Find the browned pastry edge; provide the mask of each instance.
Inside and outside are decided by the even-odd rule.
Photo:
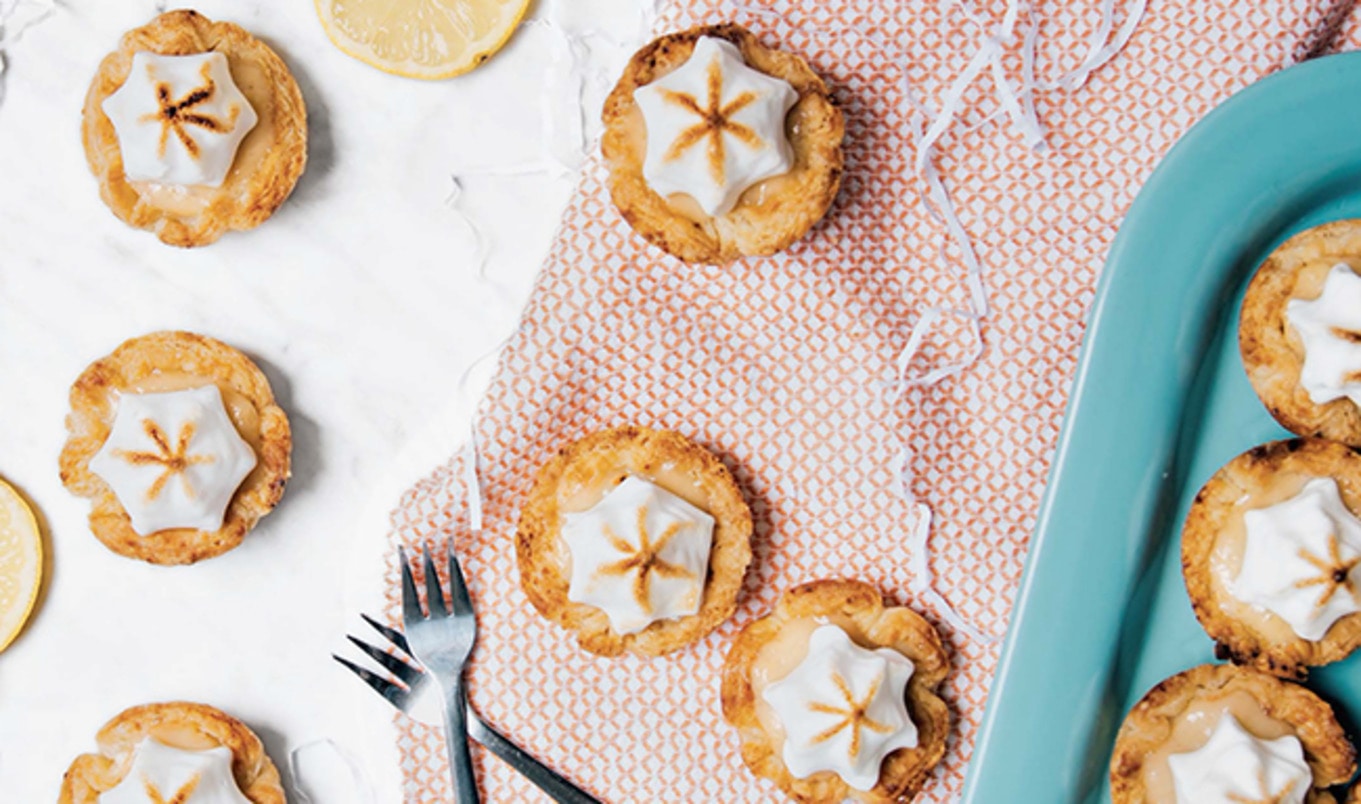
[[[786,590],[771,613],[747,625],[734,640],[724,663],[721,696],[724,718],[739,731],[743,761],[757,775],[774,781],[784,792],[799,802],[829,804],[853,796],[860,801],[881,803],[910,801],[920,790],[932,768],[938,764],[944,755],[949,729],[949,707],[935,692],[949,670],[949,659],[936,628],[910,608],[886,607],[880,593],[871,585],[855,580],[816,580]],[[868,794],[851,789],[837,774],[822,771],[803,779],[793,777],[758,719],[751,677],[752,668],[762,648],[776,637],[784,623],[795,619],[832,616],[849,618],[869,641],[867,648],[890,647],[913,661],[915,668],[907,687],[907,707],[919,733],[919,747],[894,751],[884,761],[878,783]]]
[[[168,702],[136,706],[123,711],[107,723],[96,736],[99,753],[79,755],[64,774],[58,804],[96,804],[100,794],[122,782],[136,747],[142,739],[163,728],[174,730],[187,729],[231,750],[233,755],[232,770],[238,787],[253,804],[285,804],[286,798],[277,769],[266,753],[260,740],[246,725],[217,709],[203,704],[184,702]]]
[[[291,431],[285,412],[276,404],[266,377],[248,357],[227,344],[195,333],[164,331],[127,340],[107,356],[92,363],[73,384],[70,393],[71,411],[67,418],[68,439],[60,455],[61,480],[71,492],[93,500],[89,521],[92,532],[113,552],[157,564],[187,564],[218,555],[238,546],[247,532],[279,503],[290,473]],[[113,394],[159,372],[180,372],[209,378],[249,399],[259,416],[260,442],[256,449],[257,464],[232,497],[221,529],[211,532],[188,529],[169,529],[142,536],[133,531],[129,517],[110,486],[89,469],[89,462],[108,437],[116,401]]]
[[[1361,412],[1351,400],[1342,398],[1317,406],[1299,384],[1304,349],[1285,318],[1286,305],[1295,296],[1297,279],[1304,268],[1322,261],[1348,262],[1354,270],[1361,269],[1361,220],[1339,220],[1300,232],[1277,247],[1257,270],[1243,300],[1238,329],[1240,352],[1250,383],[1272,416],[1284,427],[1297,435],[1321,437],[1361,447]]]
[[[1128,713],[1118,733],[1110,765],[1112,804],[1144,804],[1146,794],[1143,772],[1144,759],[1169,737],[1176,719],[1194,700],[1242,691],[1252,696],[1270,717],[1291,724],[1302,744],[1306,761],[1313,772],[1313,788],[1306,797],[1308,804],[1332,804],[1334,797],[1323,789],[1348,781],[1356,768],[1355,751],[1329,705],[1305,687],[1255,670],[1228,665],[1206,665],[1195,667],[1165,679],[1149,691]]]
[[[562,449],[540,469],[534,486],[522,508],[515,542],[521,587],[535,608],[546,618],[573,632],[582,648],[602,656],[616,656],[626,651],[642,655],[658,655],[674,651],[705,636],[733,614],[751,554],[752,520],[748,506],[730,472],[713,453],[677,433],[632,426],[597,431]],[[632,473],[646,477],[652,469],[669,462],[690,474],[709,499],[701,507],[714,518],[713,544],[699,612],[690,616],[655,622],[636,634],[617,634],[605,613],[596,607],[568,601],[569,579],[555,559],[562,519],[557,496],[560,484],[568,473],[616,484]]]
[[[1320,439],[1290,439],[1262,444],[1234,458],[1207,481],[1194,500],[1183,527],[1181,545],[1183,577],[1195,614],[1208,635],[1217,642],[1217,656],[1284,677],[1303,679],[1309,668],[1346,658],[1361,642],[1361,614],[1342,617],[1318,642],[1296,637],[1286,642],[1274,642],[1255,628],[1224,613],[1212,582],[1211,560],[1218,538],[1244,495],[1271,482],[1273,476],[1283,471],[1336,479],[1343,502],[1353,513],[1361,511],[1361,456],[1347,446]]]
[[[143,26],[125,33],[118,49],[104,58],[88,90],[83,113],[82,138],[89,167],[99,182],[101,197],[115,215],[133,227],[153,231],[164,243],[185,248],[213,243],[226,231],[251,229],[268,219],[290,194],[305,167],[307,135],[306,110],[301,91],[286,65],[271,48],[234,23],[214,22],[190,9],[165,12]],[[135,52],[148,51],[163,55],[185,55],[213,51],[224,53],[229,63],[251,62],[261,68],[273,90],[267,105],[252,102],[259,119],[257,126],[273,125],[276,138],[255,171],[246,174],[233,168],[211,205],[195,218],[185,219],[153,206],[125,179],[122,155],[114,125],[103,112],[102,102],[126,82]]]
[[[609,170],[608,185],[613,202],[630,225],[648,241],[686,262],[723,264],[739,257],[775,254],[803,236],[830,208],[840,184],[844,161],[841,145],[845,128],[843,116],[824,83],[799,56],[763,46],[749,31],[733,23],[697,27],[659,37],[634,54],[604,105],[601,118],[605,126],[601,146]],[[795,158],[794,167],[780,180],[788,184],[757,205],[744,199],[729,213],[698,222],[673,210],[668,200],[651,189],[643,175],[644,153],[629,135],[629,121],[637,109],[632,93],[677,68],[690,57],[696,40],[705,36],[725,39],[739,48],[749,67],[789,82],[799,98],[786,117],[786,132]]]

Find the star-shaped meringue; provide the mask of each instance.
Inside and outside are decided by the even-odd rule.
[[[648,137],[642,174],[651,188],[663,197],[678,192],[691,196],[709,216],[719,216],[731,211],[744,191],[758,182],[789,172],[794,160],[784,129],[785,117],[798,98],[790,83],[747,67],[739,49],[724,39],[700,37],[687,61],[669,74],[634,91],[634,98],[642,113]]]
[[[213,52],[181,56],[166,56],[142,51],[134,54],[129,75],[122,86],[106,98],[101,108],[113,124],[118,139],[126,177],[131,181],[148,181],[173,185],[218,187],[225,181],[242,140],[258,121],[258,115],[232,79],[225,55]]]
[[[91,460],[90,469],[108,484],[129,516],[134,531],[143,536],[165,529],[184,528],[212,531],[221,527],[227,506],[238,487],[256,465],[255,451],[241,438],[224,407],[219,389],[212,384],[187,390],[161,393],[126,393],[121,396],[108,438]]]
[[[1276,504],[1244,513],[1245,541],[1240,569],[1227,585],[1230,594],[1247,603],[1262,608],[1283,619],[1298,636],[1310,640],[1320,640],[1337,619],[1361,610],[1361,601],[1358,597],[1357,568],[1361,561],[1361,521],[1344,505],[1334,478],[1312,478],[1296,496]]]
[[[1300,804],[1312,785],[1312,773],[1305,761],[1300,740],[1291,735],[1265,741],[1247,732],[1231,713],[1222,714],[1208,741],[1197,750],[1169,755],[1167,762],[1173,779],[1177,804]]]
[[[841,627],[829,624],[819,626],[810,634],[806,656],[788,675],[766,686],[761,695],[773,709],[785,731],[783,759],[792,776],[804,778],[821,771],[833,771],[855,790],[868,791],[877,783],[884,758],[897,749],[917,747],[919,734],[906,709],[906,686],[915,668],[910,659],[887,647],[871,651],[856,645]]]
[[[565,514],[561,534],[571,553],[572,561],[568,600],[598,607],[609,617],[612,627],[620,634],[636,633],[656,621],[690,615],[699,611],[711,548],[714,520],[710,515],[668,491],[642,478],[629,476],[587,511]]]
[[[1286,319],[1302,342],[1304,353],[1299,382],[1314,403],[1320,405],[1344,397],[1361,407],[1361,277],[1348,265],[1340,263],[1330,268],[1319,296],[1312,300],[1292,299],[1286,305]]]
[[[224,746],[202,751],[188,751],[166,745],[149,736],[136,746],[131,766],[119,785],[99,795],[98,804],[251,804],[238,787],[232,772],[233,752]]]

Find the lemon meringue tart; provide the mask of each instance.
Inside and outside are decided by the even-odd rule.
[[[1228,665],[1201,665],[1161,681],[1130,710],[1119,730],[1110,765],[1112,804],[1201,804],[1207,802],[1306,802],[1310,804],[1334,804],[1329,788],[1348,781],[1356,769],[1355,751],[1329,705],[1305,687],[1255,670]]]
[[[839,188],[843,166],[844,119],[822,79],[798,56],[762,45],[753,34],[738,25],[728,24],[699,27],[663,36],[636,52],[604,105],[602,151],[609,168],[608,184],[612,199],[626,221],[645,239],[687,262],[722,264],[741,256],[772,255],[799,239],[828,211]]]
[[[83,114],[82,137],[89,166],[99,183],[101,197],[117,217],[133,227],[154,231],[164,243],[185,247],[211,244],[227,231],[252,229],[268,219],[290,194],[305,166],[307,134],[305,105],[299,87],[285,64],[272,49],[237,25],[212,21],[191,10],[162,13],[149,24],[124,34],[118,49],[104,59],[88,90]]]
[[[675,651],[707,634],[732,615],[751,555],[752,520],[747,504],[729,471],[713,453],[679,434],[639,427],[622,427],[594,433],[564,448],[542,467],[520,514],[516,546],[521,585],[533,606],[544,616],[574,633],[584,650],[610,657],[628,651],[645,656]]]
[[[887,606],[874,586],[855,580],[817,580],[787,590],[770,613],[746,626],[734,641],[725,660],[721,696],[724,719],[738,729],[743,760],[752,772],[777,784],[788,795],[801,802],[829,804],[850,800],[880,804],[908,801],[916,795],[945,752],[950,720],[948,708],[936,691],[948,672],[949,660],[939,634],[929,622],[908,608]]]
[[[279,774],[258,737],[243,723],[213,707],[198,703],[174,702],[142,705],[125,710],[108,722],[97,734],[98,752],[77,757],[64,775],[58,804],[285,804],[286,799]]]
[[[1342,444],[1319,439],[1292,439],[1260,445],[1234,458],[1207,481],[1196,497],[1184,523],[1181,546],[1183,577],[1197,618],[1218,647],[1218,656],[1282,676],[1302,678],[1310,667],[1343,659],[1361,643],[1361,529],[1361,456]]]
[[[278,504],[289,476],[291,437],[287,416],[276,403],[266,377],[248,357],[224,343],[188,332],[159,332],[129,340],[84,370],[71,389],[67,441],[59,459],[63,483],[75,494],[93,499],[89,521],[93,533],[114,552],[158,564],[188,564],[235,548],[256,522]]]
[[[1277,247],[1256,271],[1244,297],[1239,320],[1239,347],[1249,381],[1271,414],[1283,427],[1298,435],[1325,438],[1361,448],[1361,338],[1361,220],[1340,220],[1300,232]]]

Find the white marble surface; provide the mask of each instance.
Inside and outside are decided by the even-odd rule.
[[[399,801],[387,727],[390,710],[329,659],[359,627],[359,608],[374,608],[377,533],[401,490],[458,447],[477,383],[459,384],[464,372],[510,333],[574,182],[570,169],[545,170],[545,154],[575,166],[583,118],[563,37],[545,19],[585,36],[575,46],[593,96],[640,39],[643,21],[637,0],[539,1],[504,53],[468,77],[428,84],[388,76],[340,54],[324,36],[309,0],[203,0],[194,7],[212,17],[236,21],[274,45],[295,72],[308,103],[311,127],[308,169],[292,198],[261,228],[195,251],[176,250],[122,224],[102,205],[80,149],[79,116],[89,78],[123,31],[149,20],[161,5],[149,0],[63,0],[54,14],[7,46],[0,113],[0,474],[30,496],[46,523],[51,574],[38,610],[26,633],[0,657],[0,802],[51,802],[71,758],[91,749],[99,725],[126,706],[153,700],[190,699],[216,704],[254,725],[285,772],[290,750],[328,739],[354,759],[365,783],[312,794],[326,803]],[[68,495],[56,476],[68,387],[83,367],[129,337],[165,327],[195,330],[227,340],[259,360],[291,418],[295,440],[293,479],[281,505],[231,554],[187,568],[156,568],[113,555],[89,535],[86,502]],[[490,247],[481,277],[477,241],[459,210],[473,217]],[[318,769],[335,758],[312,748]]]

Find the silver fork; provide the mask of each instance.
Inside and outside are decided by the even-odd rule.
[[[450,541],[447,547],[448,572],[450,576],[452,611],[446,607],[444,593],[427,543],[422,550],[428,617],[422,610],[411,569],[405,551],[399,547],[402,573],[402,621],[411,653],[438,682],[444,699],[445,741],[451,772],[454,797],[457,804],[478,804],[479,798],[468,742],[466,719],[466,700],[463,672],[476,641],[476,622],[460,567]]]
[[[386,626],[366,615],[360,614],[364,621],[385,638],[411,661],[381,649],[352,636],[346,637],[357,647],[395,677],[399,684],[333,653],[334,658],[400,711],[409,712],[421,689],[431,681],[431,676],[418,662],[406,637],[400,632]],[[598,800],[581,790],[569,781],[524,751],[480,718],[475,710],[465,704],[467,733],[560,804],[602,804]],[[409,580],[408,564],[403,552],[404,599],[408,582],[414,593],[414,581]],[[451,570],[451,578],[462,579],[455,562]],[[426,550],[427,576],[433,575]]]
[[[408,658],[402,658],[350,635],[346,638],[398,680],[399,684],[337,655],[332,657],[400,711],[410,712],[421,691],[431,680],[430,675],[414,661],[405,637],[399,632],[384,625],[366,615],[360,614],[365,621]],[[467,709],[469,735],[560,804],[602,804],[598,800],[578,788],[568,780],[527,753],[485,722],[470,705]]]

